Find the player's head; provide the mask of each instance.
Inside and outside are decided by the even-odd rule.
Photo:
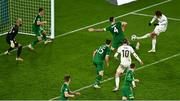
[[[22,19],[21,18],[17,18],[16,20],[16,24],[17,26],[21,26],[22,24]]]
[[[64,81],[68,83],[70,83],[71,79],[70,75],[66,75],[64,78]]]
[[[134,70],[136,66],[134,65],[136,64],[132,63],[131,62],[130,69],[133,69]]]
[[[44,8],[39,8],[39,13],[42,17],[44,14]]]
[[[125,38],[123,41],[123,44],[127,44],[128,46],[129,42],[128,39]]]
[[[155,14],[158,18],[162,16],[162,12],[158,10],[155,12]]]
[[[111,40],[107,39],[105,43],[106,43],[106,45],[110,46],[111,44]]]
[[[110,23],[115,23],[115,18],[114,17],[110,17],[109,20]]]

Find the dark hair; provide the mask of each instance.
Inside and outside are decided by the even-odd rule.
[[[134,69],[135,68],[135,64],[133,63],[131,63],[130,68]]]
[[[39,8],[39,12],[43,11],[44,9],[43,8]]]
[[[71,75],[67,75],[64,77],[64,81],[67,82],[69,81],[71,77],[69,76]]]
[[[125,38],[123,41],[124,44],[129,44],[128,39]]]
[[[113,22],[114,18],[115,17],[110,17],[109,20],[111,22]]]
[[[110,45],[111,41],[112,40],[107,39],[106,42],[107,45]]]
[[[162,12],[157,10],[155,13],[156,16],[162,16]]]

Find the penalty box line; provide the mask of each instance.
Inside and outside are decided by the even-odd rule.
[[[180,56],[180,53],[173,55],[162,59],[152,63],[142,66],[136,69],[135,71],[138,71],[145,68],[149,67],[153,65],[155,65],[162,62],[169,60],[176,57]],[[76,92],[84,90],[89,88],[93,86],[93,84],[87,86],[85,86],[76,90],[72,91],[75,92]],[[102,83],[105,83],[106,82],[114,79],[114,77],[109,77],[111,78],[108,78],[102,81]],[[58,97],[51,98],[49,101],[55,100],[60,98],[60,96],[56,96]]]
[[[162,2],[161,2],[151,5],[145,7],[137,10],[132,11],[128,13],[123,14],[116,17],[115,16],[116,19],[119,18],[129,15],[131,15],[133,13],[137,13],[137,12],[145,10],[159,5],[167,3],[173,0],[167,0]],[[94,24],[79,28],[79,29],[74,30],[64,33],[60,35],[55,36],[55,38],[66,36],[73,33],[86,29],[94,26],[102,24],[108,22],[108,20],[105,20]],[[4,53],[0,53],[0,56],[4,55]],[[29,46],[27,45],[22,48],[26,48]],[[13,50],[12,52],[16,50],[18,49]]]

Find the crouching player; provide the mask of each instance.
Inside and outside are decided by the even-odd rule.
[[[106,43],[97,48],[93,53],[93,63],[96,67],[96,69],[97,75],[96,80],[93,86],[95,87],[93,88],[100,88],[100,86],[99,86],[101,81],[104,74],[104,59],[106,63],[107,68],[108,67],[109,67],[110,54],[111,50],[110,51],[111,40],[106,40]]]
[[[139,80],[138,79],[134,79],[134,75],[135,65],[133,62],[130,66],[129,70],[127,70],[125,77],[123,86],[122,87],[122,100],[133,100],[134,98],[133,92],[133,88],[135,88],[136,87],[135,82],[139,82]]]
[[[126,39],[124,39],[123,45],[119,47],[117,51],[114,56],[115,58],[119,60],[118,56],[120,53],[121,59],[121,60],[120,64],[117,69],[116,71],[115,78],[115,88],[112,90],[115,92],[119,90],[120,75],[121,77],[123,73],[128,69],[129,69],[131,62],[131,55],[132,53],[134,57],[138,60],[141,65],[143,65],[143,62],[141,60],[130,45],[129,44],[128,40]]]
[[[18,18],[15,23],[15,24],[8,33],[6,37],[6,41],[10,46],[10,48],[3,54],[10,54],[10,53],[13,49],[18,48],[17,51],[17,55],[16,60],[18,61],[22,61],[24,60],[20,57],[22,49],[22,45],[16,42],[15,38],[18,33],[19,29],[19,28],[22,24],[22,19],[20,18]]]
[[[70,91],[69,86],[71,79],[72,78],[68,75],[64,77],[64,83],[61,88],[60,99],[61,100],[68,100],[68,98],[72,98],[76,96],[74,95],[81,95],[79,94],[81,93],[77,92],[74,93]]]

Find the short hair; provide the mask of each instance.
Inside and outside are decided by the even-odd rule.
[[[110,45],[111,41],[112,40],[107,39],[106,42],[107,45]]]
[[[158,10],[155,12],[156,17],[157,16],[162,16],[162,12]]]
[[[131,63],[130,68],[133,69],[135,68],[135,64],[133,63]]]
[[[125,38],[123,41],[124,44],[129,44],[128,39]]]
[[[111,22],[113,22],[114,18],[115,17],[110,17],[109,20]]]
[[[64,76],[64,81],[67,82],[69,81],[71,77],[69,76],[71,75],[68,75]]]
[[[41,6],[41,8],[39,8],[39,12],[43,11],[44,10]]]

